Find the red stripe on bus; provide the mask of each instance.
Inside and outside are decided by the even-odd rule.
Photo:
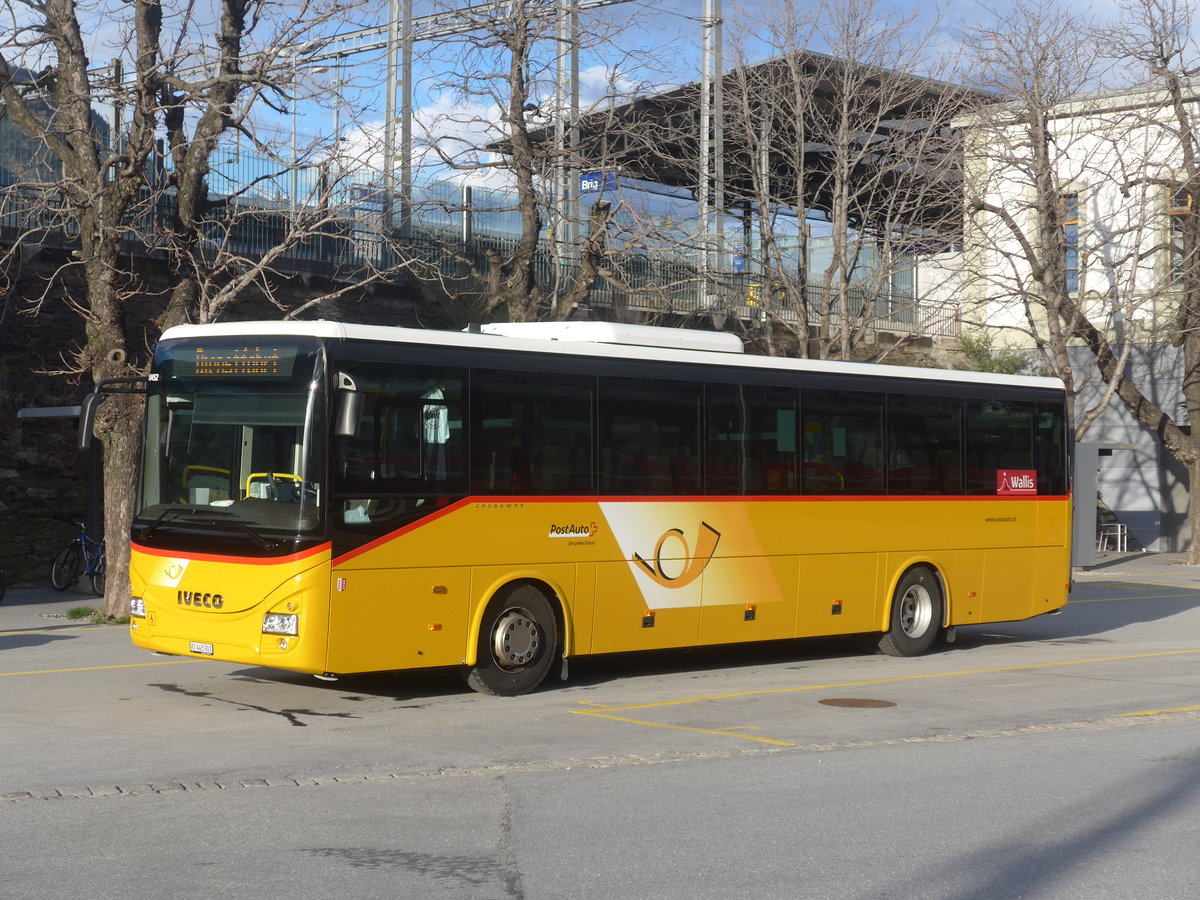
[[[132,543],[132,548],[137,552],[156,557],[175,559],[186,559],[193,561],[228,563],[246,565],[279,565],[298,562],[331,550],[332,546],[331,542],[326,542],[308,550],[286,556],[269,558],[199,553],[151,548]]]
[[[543,503],[624,503],[643,502],[650,503],[735,502],[750,503],[773,502],[904,502],[919,501],[926,502],[965,501],[969,502],[990,501],[1062,501],[1070,499],[1070,495],[1020,494],[999,495],[993,494],[964,495],[926,494],[901,495],[855,494],[824,494],[818,495],[778,494],[774,495],[705,495],[545,496],[499,496],[483,498],[475,497],[457,502],[455,506],[467,504],[488,505]]]
[[[1071,500],[1069,495],[805,495],[641,496],[517,496],[468,497],[448,505],[415,522],[383,535],[332,560],[332,564],[336,567],[467,506],[490,506],[562,503],[682,503],[729,502],[753,503],[766,502],[962,502],[998,501],[1009,502],[1022,501],[1059,502]]]

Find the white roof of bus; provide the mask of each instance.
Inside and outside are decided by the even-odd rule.
[[[301,336],[434,346],[487,349],[672,362],[744,368],[981,384],[991,384],[1063,390],[1062,381],[1051,377],[1020,376],[855,362],[812,360],[739,354],[731,357],[732,346],[726,338],[740,342],[736,336],[663,327],[611,325],[607,323],[516,323],[482,327],[488,331],[479,333],[365,325],[320,320],[316,321],[256,321],[174,326],[163,333],[161,340],[189,339],[194,340],[217,337],[260,338]],[[703,349],[686,348],[695,335],[710,335],[718,339]],[[604,327],[583,330],[583,325]],[[605,336],[622,340],[604,340]],[[593,336],[579,339],[590,332]]]

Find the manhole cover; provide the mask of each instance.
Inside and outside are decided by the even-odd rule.
[[[853,708],[887,708],[897,706],[894,702],[882,700],[855,698],[832,698],[819,700],[820,704],[829,706]]]

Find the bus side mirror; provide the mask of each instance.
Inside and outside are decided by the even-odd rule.
[[[364,403],[364,394],[358,391],[352,378],[343,372],[338,372],[338,400],[334,423],[334,435],[340,437],[353,437],[358,434],[362,410]]]
[[[147,394],[148,380],[158,377],[153,375],[149,377],[136,377],[103,379],[95,384],[95,390],[86,396],[81,405],[79,423],[79,448],[84,451],[91,447],[97,407],[111,394],[120,393],[126,394],[133,393]]]
[[[107,399],[105,395],[95,392],[90,392],[82,401],[79,418],[79,450],[89,450],[92,442],[96,411],[100,403]]]

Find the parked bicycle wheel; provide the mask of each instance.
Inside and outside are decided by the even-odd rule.
[[[91,575],[91,585],[94,592],[101,597],[104,595],[105,589],[106,558],[102,551],[99,557],[95,562],[93,571]]]
[[[81,565],[81,558],[79,545],[77,541],[72,541],[60,550],[54,560],[51,571],[51,583],[55,590],[63,591],[78,582]]]

